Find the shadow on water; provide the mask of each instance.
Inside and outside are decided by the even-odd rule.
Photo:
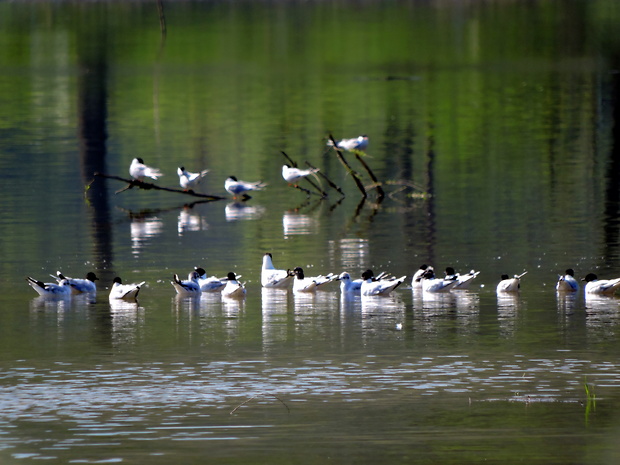
[[[612,143],[606,176],[608,183],[605,195],[606,200],[605,211],[605,242],[607,249],[605,256],[614,261],[618,255],[617,245],[620,232],[620,226],[618,218],[620,215],[620,55],[613,56],[611,75],[611,87],[610,91],[612,111],[613,116]]]
[[[89,187],[87,191],[87,200],[91,207],[91,230],[97,269],[104,270],[112,268],[112,230],[110,220],[110,209],[105,179],[91,184],[94,172],[106,172],[107,108],[108,93],[107,88],[107,41],[105,28],[95,28],[81,32],[86,36],[79,41],[78,54],[79,75],[78,86],[78,113],[81,171],[83,184]]]

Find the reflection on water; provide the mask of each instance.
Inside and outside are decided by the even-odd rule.
[[[145,309],[139,306],[138,302],[128,302],[121,299],[109,299],[110,308],[112,339],[114,346],[138,343],[137,339],[138,335],[145,325]]]
[[[315,234],[319,231],[320,223],[315,217],[305,214],[294,212],[285,212],[282,219],[283,227],[283,232],[284,238],[294,235],[298,235]]]
[[[328,457],[364,463],[504,463],[617,463],[620,307],[616,298],[554,295],[557,270],[572,266],[582,276],[590,269],[612,277],[620,274],[618,134],[618,13],[612,0],[561,2],[215,2],[206,8],[194,2],[21,2],[0,2],[3,51],[0,55],[1,122],[0,309],[0,463],[24,462],[165,464],[209,459],[230,463],[312,462]],[[428,295],[402,286],[388,297],[341,296],[337,286],[309,295],[259,287],[260,256],[271,250],[279,263],[307,263],[357,278],[366,267],[410,276],[420,263],[448,263],[482,270],[473,292]],[[269,186],[247,202],[213,202],[181,209],[169,192],[131,189],[118,194],[114,179],[93,179],[94,171],[125,176],[131,158],[142,155],[167,173],[160,185],[178,185],[174,173],[180,161],[210,168],[209,189],[221,194],[226,176],[265,180]],[[92,263],[108,284],[115,274],[152,283],[137,303],[110,302],[103,288],[98,296],[57,299],[37,298],[14,281],[54,263],[70,269]],[[197,297],[172,297],[171,270],[190,269],[200,261],[213,270],[241,269],[248,282],[248,296],[236,301],[209,292]],[[279,153],[282,149],[315,164],[347,194],[305,199],[281,182]],[[351,171],[325,145],[325,135],[334,129],[336,138],[368,133],[372,141],[365,156],[346,153]],[[496,295],[494,280],[504,269],[529,269],[528,284],[519,294]],[[153,25],[153,12],[174,21],[174,34],[167,37]],[[584,412],[584,378],[597,393],[597,408]],[[28,166],[28,190],[24,185],[21,167]],[[121,203],[139,214],[118,213]],[[290,414],[269,395],[286,401]],[[256,394],[233,416],[230,411]],[[360,160],[372,168],[377,184]]]
[[[287,323],[288,325],[289,291],[285,289],[267,288],[261,288],[262,318],[262,338],[264,349],[268,351],[273,344],[287,340],[288,332]]]
[[[616,296],[607,296],[592,294],[585,294],[586,327],[590,330],[596,329],[603,332],[601,336],[606,338],[611,337],[615,337],[619,334],[618,329],[620,322],[620,298]]]
[[[233,222],[231,221],[246,220],[255,220],[260,218],[265,213],[265,207],[258,205],[253,205],[241,202],[230,202],[225,207],[225,215],[226,221]]]
[[[335,408],[347,410],[346,403],[369,405],[381,401],[384,410],[401,406],[405,399],[412,408],[449,409],[444,402],[453,395],[472,408],[478,403],[572,404],[571,411],[580,407],[583,378],[605,392],[620,388],[620,363],[581,357],[569,351],[552,350],[546,356],[500,353],[466,354],[429,351],[430,341],[449,338],[466,346],[496,324],[488,319],[483,325],[480,314],[489,310],[478,292],[464,291],[436,294],[401,288],[387,297],[343,295],[336,289],[298,295],[289,290],[251,288],[258,296],[252,301],[222,298],[219,293],[204,293],[198,297],[169,298],[176,341],[197,348],[217,337],[219,351],[237,349],[256,305],[260,305],[260,353],[246,360],[222,355],[222,360],[188,359],[101,362],[95,366],[66,362],[42,367],[15,361],[0,371],[0,432],[4,432],[0,450],[22,451],[23,436],[43,422],[49,432],[27,449],[35,457],[58,457],[68,453],[77,461],[85,445],[106,452],[99,460],[125,456],[122,448],[134,441],[152,441],[168,452],[167,441],[242,441],[250,437],[270,440],[255,429],[265,420],[252,417],[254,412],[269,416],[268,428],[281,424],[268,394],[278,395],[296,416],[312,412],[327,415]],[[131,302],[109,302],[111,345],[126,353],[129,345],[136,350],[153,327],[150,320],[163,317],[157,310]],[[75,299],[31,299],[31,318],[57,327],[57,344],[67,337],[71,328],[63,319],[68,315],[86,320],[89,303]],[[574,305],[574,313],[586,308],[591,337],[599,341],[610,337],[620,325],[617,298],[600,298],[585,303],[578,298],[564,303]],[[496,320],[499,335],[505,340],[515,339],[517,314],[524,311],[521,295],[499,296],[489,292],[483,299],[498,299]],[[225,425],[232,409],[257,394],[256,405],[247,405],[233,423],[249,421],[247,428],[232,435]],[[409,348],[389,356],[375,356],[377,347],[389,347],[390,353],[400,344]],[[542,422],[555,420],[540,412]],[[590,424],[597,416],[590,411],[588,419]],[[279,430],[278,441],[289,435]],[[212,426],[207,429],[203,421],[208,417]],[[606,404],[601,394],[598,406]],[[549,294],[549,302],[560,297]],[[19,431],[8,427],[19,423]]]
[[[578,301],[578,292],[565,292],[557,291],[556,294],[558,312],[562,315],[567,316],[573,315],[577,307]]]
[[[177,230],[180,237],[187,232],[191,232],[204,231],[208,229],[208,225],[206,219],[199,214],[195,212],[190,208],[184,207],[179,213],[177,224]]]
[[[329,248],[330,256],[334,258],[334,266],[350,273],[353,280],[357,278],[357,273],[351,273],[351,270],[358,270],[367,268],[369,260],[370,251],[370,247],[368,239],[360,238],[350,238],[346,237],[337,241],[329,241]]]
[[[163,223],[161,219],[157,217],[152,217],[148,218],[133,218],[130,225],[130,230],[132,246],[132,253],[135,255],[139,255],[144,246],[147,245],[149,240],[162,232],[163,227]]]

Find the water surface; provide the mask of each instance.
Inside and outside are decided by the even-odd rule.
[[[571,266],[580,278],[592,270],[602,277],[620,276],[618,213],[620,207],[616,135],[620,11],[615,1],[593,1],[457,4],[437,2],[164,2],[166,34],[162,33],[156,2],[74,4],[62,2],[0,3],[0,238],[0,456],[2,463],[204,463],[205,458],[222,463],[464,463],[617,464],[620,299],[557,295],[554,288],[558,275]],[[303,266],[307,275],[347,271],[357,278],[366,268],[410,276],[422,263],[482,271],[469,291],[437,296],[423,295],[404,284],[388,298],[342,299],[336,284],[310,297],[260,287],[260,266],[263,253],[272,252],[277,267]],[[165,172],[159,185],[177,187],[176,166],[210,170],[201,190],[227,199],[199,204],[190,196],[133,189],[117,194],[122,182],[94,177],[95,172],[126,177],[129,164],[136,155]],[[245,300],[229,300],[217,295],[178,299],[169,282],[175,272],[185,276],[196,265],[215,275],[238,272],[248,288]],[[39,299],[23,279],[27,274],[43,280],[58,270],[77,277],[94,270],[101,278],[97,298]],[[369,190],[366,200],[325,142],[330,132],[337,138],[369,134],[367,161],[387,194],[381,201],[354,155],[347,156]],[[282,150],[299,163],[317,166],[344,190],[344,197],[331,188],[325,200],[293,189],[281,179]],[[228,175],[269,183],[248,202],[234,202],[222,189]],[[128,282],[147,281],[137,303],[109,303],[106,293],[114,275]],[[497,296],[494,289],[502,273],[515,274],[528,270],[518,296]]]

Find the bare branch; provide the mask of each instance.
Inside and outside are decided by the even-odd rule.
[[[345,196],[345,195],[341,188],[328,178],[325,174],[320,171],[316,172],[324,179],[325,179],[330,186],[331,187],[336,190],[343,196]],[[316,169],[313,165],[306,161],[306,165],[312,169]]]
[[[341,149],[337,145],[337,143],[331,134],[329,134],[329,138],[333,144],[333,148],[335,151],[339,160],[347,170],[348,172],[353,178],[355,182],[363,197],[368,197],[365,189],[357,174],[351,167],[345,159]]]
[[[238,409],[252,400],[261,395],[265,395],[274,397],[275,398],[282,403],[287,410],[288,413],[290,413],[290,410],[288,406],[277,396],[273,394],[269,393],[262,393],[251,397],[235,407],[229,414],[231,415],[235,413]]]
[[[186,190],[170,188],[155,185],[155,184],[137,180],[123,178],[118,176],[102,174],[103,173],[94,173],[94,177],[102,177],[102,178],[118,180],[127,183],[125,187],[116,192],[117,194],[135,187],[146,190],[159,190],[177,193],[205,199],[210,201],[223,200],[225,197],[207,194],[198,193],[192,190]]]

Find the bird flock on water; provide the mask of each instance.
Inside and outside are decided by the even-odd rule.
[[[313,293],[333,282],[339,282],[342,295],[358,294],[364,296],[386,296],[407,280],[406,276],[396,277],[389,273],[383,272],[375,276],[372,270],[368,269],[357,279],[352,279],[348,272],[343,272],[338,275],[331,273],[315,276],[306,276],[303,268],[298,266],[292,269],[278,269],[274,266],[271,253],[264,253],[261,271],[261,285],[265,288],[291,289],[297,293]],[[240,276],[230,271],[225,277],[208,276],[204,268],[196,267],[185,280],[174,274],[171,283],[178,295],[196,295],[219,292],[223,296],[242,299],[246,293],[246,286],[239,280]],[[480,272],[472,270],[464,274],[459,274],[451,267],[446,268],[443,277],[437,277],[433,266],[423,265],[412,275],[411,287],[430,293],[443,293],[467,289]],[[58,270],[52,282],[43,282],[29,276],[25,280],[40,296],[69,296],[77,294],[95,294],[97,277],[93,272],[88,272],[85,278],[69,278]],[[620,287],[620,279],[599,279],[595,273],[589,273],[584,277],[586,294],[613,295]],[[109,292],[109,299],[135,300],[145,282],[126,284],[119,277],[115,277]],[[248,196],[247,192],[264,189],[267,185],[261,181],[247,182],[230,175],[224,182],[225,190],[235,197]],[[164,174],[159,169],[146,165],[142,158],[133,158],[128,171],[134,180],[141,181],[146,177],[156,180]],[[282,179],[294,186],[304,177],[315,176],[320,171],[316,168],[302,169],[285,164],[282,168]],[[189,172],[181,165],[177,170],[180,186],[186,190],[194,189],[209,171]],[[527,271],[512,277],[504,273],[496,288],[497,294],[519,292],[521,285],[521,279],[526,275]],[[367,149],[369,141],[368,136],[362,135],[356,138],[328,141],[328,145],[351,151]],[[555,288],[559,292],[577,292],[580,288],[573,269],[568,269],[559,278]]]
[[[290,289],[296,293],[314,293],[320,289],[326,288],[329,283],[338,282],[342,296],[356,295],[367,296],[386,296],[406,281],[406,276],[397,277],[387,272],[382,272],[377,275],[370,269],[363,272],[360,278],[352,279],[350,273],[344,272],[337,275],[333,273],[308,277],[300,266],[286,269],[279,269],[274,266],[271,253],[265,253],[262,260],[260,281],[263,288]],[[197,296],[203,293],[219,293],[223,296],[233,298],[243,298],[247,294],[245,284],[238,280],[241,276],[230,271],[225,277],[209,276],[203,268],[195,267],[188,275],[187,279],[182,279],[174,273],[171,283],[177,294],[183,296]],[[434,268],[423,264],[413,275],[411,282],[412,289],[430,293],[443,293],[469,289],[470,284],[481,272],[472,270],[463,274],[458,273],[451,267],[446,267],[443,278],[436,276]],[[89,272],[85,278],[69,278],[59,271],[53,277],[55,282],[43,282],[31,277],[26,278],[29,285],[41,296],[69,296],[82,293],[95,294],[97,277],[94,272]],[[599,279],[595,273],[589,273],[583,278],[586,294],[613,295],[620,287],[620,278],[612,279]],[[113,279],[109,294],[110,299],[135,300],[145,282],[124,284],[119,276]],[[503,274],[495,290],[499,294],[520,292],[521,280],[528,272],[524,272],[513,277]],[[567,269],[564,275],[559,276],[555,289],[562,293],[573,293],[578,291],[580,287],[572,269]]]

